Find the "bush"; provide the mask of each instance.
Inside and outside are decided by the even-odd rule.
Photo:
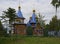
[[[33,35],[33,30],[31,26],[29,26],[29,28],[28,26],[26,30],[27,34],[28,35],[30,36]]]

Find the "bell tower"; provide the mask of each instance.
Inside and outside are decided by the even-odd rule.
[[[15,19],[15,23],[24,23],[24,19],[25,19],[23,16],[22,12],[21,11],[21,7],[19,5],[17,15],[17,19]]]
[[[26,33],[26,23],[25,25],[24,21],[25,17],[24,19],[23,15],[21,11],[21,7],[19,5],[18,9],[15,19],[13,26],[14,24],[14,34],[23,35],[27,34]]]
[[[35,10],[33,10],[33,12],[30,23],[33,29],[36,27],[36,21]]]

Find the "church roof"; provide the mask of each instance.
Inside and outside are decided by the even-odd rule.
[[[24,18],[22,13],[20,9],[20,6],[17,13],[17,16],[20,18]]]
[[[30,22],[32,20],[29,20],[28,24],[27,22],[27,26],[32,26]],[[36,27],[36,23],[35,26],[33,27]]]
[[[35,10],[33,10],[33,13],[30,23],[36,23],[36,19]]]
[[[28,21],[27,26],[31,26],[30,21],[29,19],[29,23]]]

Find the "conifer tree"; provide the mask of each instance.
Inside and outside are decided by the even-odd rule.
[[[0,37],[3,36],[4,36],[5,32],[4,28],[0,20]]]

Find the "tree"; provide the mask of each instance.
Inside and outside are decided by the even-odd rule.
[[[60,5],[60,0],[52,0],[51,4],[55,7],[56,7],[56,15],[57,13],[57,9]]]
[[[3,11],[3,15],[6,16],[4,17],[10,19],[8,20],[9,22],[10,31],[12,32],[12,22],[14,22],[14,19],[16,15],[16,13],[15,9],[11,8],[6,9],[8,10]],[[11,34],[11,33],[10,32],[10,34]]]
[[[0,37],[5,35],[6,34],[3,26],[0,20]]]
[[[56,3],[59,3],[58,6],[60,6],[60,2],[60,1],[56,0],[52,0],[51,4],[52,4],[54,7]]]
[[[31,26],[28,26],[26,30],[28,36],[29,35],[33,35],[33,30]]]
[[[59,18],[57,24],[58,22],[58,27],[57,25],[59,31],[60,29],[60,20]]]
[[[56,14],[52,19],[49,24],[50,31],[53,31],[51,30],[55,31],[54,30],[57,31],[58,31],[58,20]]]
[[[45,27],[44,32],[44,36],[48,36],[48,32],[50,28],[49,29],[49,24],[46,24]]]
[[[3,11],[5,16],[8,18],[9,18],[9,24],[11,24],[13,22],[16,15],[16,13],[15,9],[11,8],[8,8],[7,11]]]
[[[45,26],[45,20],[43,20],[44,16],[40,15],[40,14],[39,12],[38,23],[40,23],[40,24],[43,29]]]

